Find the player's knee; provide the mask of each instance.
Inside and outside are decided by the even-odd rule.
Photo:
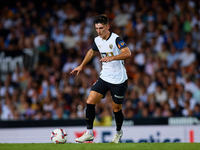
[[[116,112],[120,111],[122,108],[122,106],[120,105],[114,105],[113,107],[113,111]]]
[[[88,98],[86,102],[88,104],[96,104],[96,101],[94,99]]]
[[[87,104],[95,104],[101,100],[103,96],[99,93],[92,91],[91,91],[89,96],[87,100],[86,101]]]

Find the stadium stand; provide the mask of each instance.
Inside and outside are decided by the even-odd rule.
[[[128,81],[128,90],[123,105],[123,111],[126,119],[143,118],[153,118],[179,116],[189,116],[200,117],[200,2],[197,0],[165,0],[161,1],[157,0],[137,0],[133,1],[123,0],[67,0],[27,1],[24,0],[20,1],[14,1],[1,5],[0,14],[0,77],[1,81],[0,86],[0,120],[48,120],[71,119],[83,119],[85,116],[85,101],[92,85],[97,79],[102,66],[99,61],[100,55],[95,56],[78,76],[74,76],[69,74],[71,70],[78,66],[88,50],[92,47],[93,39],[96,35],[93,23],[93,19],[98,15],[103,13],[109,16],[112,31],[118,34],[123,38],[130,49],[132,54],[132,58],[126,59],[125,64],[129,78]],[[96,125],[110,125],[113,115],[111,111],[111,97],[109,92],[106,97],[96,106]]]

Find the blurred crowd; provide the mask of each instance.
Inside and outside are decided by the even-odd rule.
[[[110,30],[116,33],[122,37],[128,46],[132,54],[131,58],[124,60],[128,75],[128,90],[123,105],[123,112],[126,119],[136,118],[157,117],[188,116],[193,116],[200,117],[200,0],[195,0],[125,0],[52,0],[48,1],[16,1],[10,5],[2,5],[0,11],[0,51],[23,51],[27,49],[33,51],[37,59],[34,65],[34,69],[16,67],[14,72],[8,73],[5,80],[0,83],[0,120],[21,120],[76,119],[85,117],[85,103],[92,85],[98,78],[101,68],[100,55],[98,54],[86,65],[84,69],[78,76],[70,75],[70,71],[80,64],[88,50],[92,47],[93,39],[96,35],[93,22],[94,18],[100,14],[107,14],[110,20]],[[109,92],[101,102],[96,105],[96,119],[95,124],[100,125],[108,125],[113,118],[112,107],[112,98]]]

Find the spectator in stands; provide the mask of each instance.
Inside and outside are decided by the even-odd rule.
[[[134,58],[134,60],[137,65],[139,69],[139,71],[143,72],[145,64],[145,57],[144,52],[144,48],[141,47],[139,51],[137,52],[139,52]]]
[[[155,109],[155,110],[152,116],[157,118],[162,116],[162,111],[161,107],[157,106]]]
[[[168,56],[167,57],[168,67],[170,68],[174,62],[178,60],[179,58],[179,54],[176,50],[175,46],[172,45],[170,48],[170,52]]]
[[[189,45],[183,49],[185,50],[181,52],[179,58],[181,67],[182,66],[183,67],[187,67],[192,64],[195,60],[195,54],[192,50],[190,45]]]
[[[10,79],[8,79],[4,82],[4,86],[1,87],[0,92],[1,97],[4,97],[6,92],[8,91],[8,93],[12,95],[14,92],[14,88],[11,83]]]
[[[129,119],[133,118],[134,116],[133,102],[131,99],[127,99],[129,100],[126,100],[126,103],[123,110],[124,118]]]
[[[156,102],[154,101],[150,102],[149,101],[148,108],[148,113],[150,116],[154,116],[155,114],[155,116],[160,115],[159,110],[155,110],[157,109]]]
[[[143,108],[144,109],[146,109],[148,113],[148,110],[147,110],[145,105],[144,105],[143,101],[139,101],[137,107],[136,111],[137,111],[136,117],[138,118],[142,117]]]
[[[65,49],[68,49],[75,48],[76,44],[76,42],[75,38],[72,33],[69,29],[65,29],[64,33],[64,37],[63,42]]]
[[[155,93],[156,87],[156,82],[154,81],[150,81],[152,80],[150,76],[148,75],[144,75],[143,79],[144,77],[143,81],[145,86],[146,86],[147,90],[147,94],[150,94]]]
[[[190,110],[190,105],[189,101],[185,101],[183,110],[182,111],[182,115],[188,117],[188,116],[192,116],[193,114],[191,108]]]
[[[162,117],[171,117],[173,115],[171,111],[170,106],[168,102],[165,102],[163,106]]]
[[[194,91],[193,96],[193,98],[198,102],[196,103],[200,104],[200,74],[198,74],[197,76],[197,80],[196,78],[195,83],[197,87],[196,91]]]
[[[184,85],[184,90],[186,91],[190,91],[193,95],[194,92],[198,90],[198,88],[192,80],[192,76],[189,74],[187,74],[184,76],[185,80]]]
[[[68,117],[67,114],[64,113],[64,110],[62,106],[58,106],[55,111],[55,114],[52,116],[54,120],[65,119],[69,118]]]
[[[155,98],[156,98],[156,102],[162,104],[167,101],[168,96],[167,95],[167,91],[162,88],[164,87],[160,84],[159,86],[159,83],[156,87]]]
[[[194,109],[194,113],[193,111],[195,117],[200,117],[200,105],[198,104],[196,104]]]
[[[145,118],[149,117],[148,109],[147,108],[143,108],[142,111],[142,115],[141,113],[142,116],[140,117]]]
[[[12,105],[12,101],[10,97],[11,96],[7,96],[5,99],[5,102],[0,105],[2,106],[1,109],[2,109],[1,118],[3,120],[12,120],[13,118],[13,114],[11,110]]]
[[[174,110],[173,108],[172,111],[173,116],[177,116],[175,117],[180,116],[178,117],[182,116],[182,113],[183,107],[178,104],[178,100],[175,96],[173,99],[174,106]]]
[[[72,70],[78,66],[78,63],[74,60],[73,59],[71,56],[68,56],[67,59],[67,61],[64,65],[62,70],[64,73],[68,73],[72,71]]]
[[[148,95],[146,89],[146,88],[147,87],[143,86],[139,89],[142,89],[138,92],[140,92],[139,95],[139,100],[143,101],[145,104],[149,102],[147,101],[148,99]]]
[[[189,104],[189,108],[193,111],[195,106],[197,102],[192,96],[192,93],[190,91],[186,91],[185,94],[185,100],[184,98],[185,103],[187,100]]]
[[[135,109],[137,106],[138,101],[139,103],[139,96],[137,91],[136,90],[132,90],[130,93],[129,97],[128,97],[132,102],[131,101],[132,105],[132,109],[133,107]]]
[[[181,39],[178,33],[176,34],[175,32],[174,37],[173,45],[180,51],[184,48],[185,40]]]

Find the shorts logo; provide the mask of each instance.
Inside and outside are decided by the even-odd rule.
[[[124,96],[120,96],[114,95],[114,97],[122,99],[120,98],[124,98]]]
[[[110,43],[109,48],[112,49],[113,47],[112,43],[111,45]]]

